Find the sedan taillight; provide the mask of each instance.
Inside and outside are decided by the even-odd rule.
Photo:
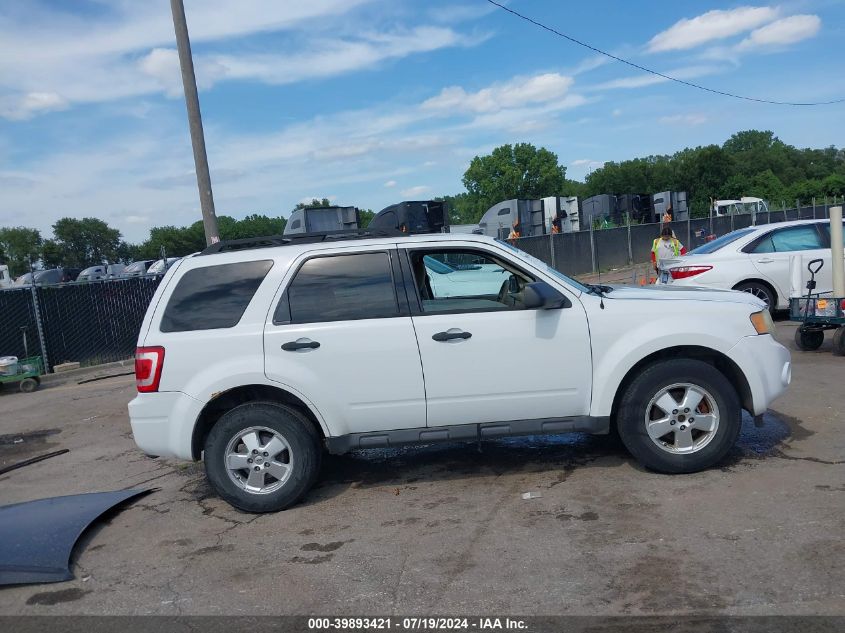
[[[708,271],[712,269],[712,266],[686,266],[682,267],[674,268],[669,271],[674,280],[689,278]]]
[[[140,347],[136,348],[135,361],[135,371],[137,392],[143,393],[158,392],[162,370],[165,350],[162,346],[155,346],[153,347]]]

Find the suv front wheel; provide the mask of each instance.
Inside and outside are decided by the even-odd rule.
[[[208,480],[219,495],[236,508],[249,512],[271,512],[285,509],[300,499],[312,486],[319,472],[321,457],[319,438],[312,424],[298,411],[283,404],[272,402],[250,402],[238,406],[226,412],[216,423],[206,439],[204,450],[204,460]]]
[[[735,389],[722,373],[710,364],[698,360],[678,359],[660,362],[649,367],[637,376],[624,392],[619,405],[616,422],[620,437],[628,450],[643,466],[656,471],[668,473],[687,473],[703,470],[719,462],[736,442],[741,428],[741,406]]]

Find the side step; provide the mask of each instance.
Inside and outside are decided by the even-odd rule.
[[[454,441],[473,441],[489,438],[516,436],[557,434],[572,432],[583,432],[593,434],[608,434],[610,425],[610,417],[577,416],[565,418],[552,418],[431,427],[392,430],[364,433],[356,433],[326,438],[327,449],[332,454],[342,454],[352,450],[393,447]]]

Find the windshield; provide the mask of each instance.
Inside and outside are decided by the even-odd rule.
[[[709,254],[714,252],[745,236],[746,236],[757,230],[756,228],[750,228],[748,229],[741,229],[725,235],[688,252],[688,255]]]
[[[497,239],[496,242],[504,246],[520,259],[527,262],[571,286],[577,290],[584,293],[591,293],[590,289],[584,285],[558,271],[537,258],[530,255],[505,241]]]

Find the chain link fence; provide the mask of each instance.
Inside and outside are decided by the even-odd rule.
[[[518,238],[515,242],[516,246],[567,275],[576,276],[641,264],[649,262],[653,241],[659,235],[662,225],[658,223],[648,224],[631,224],[624,226],[542,236]],[[786,221],[829,218],[829,208],[834,204],[825,204],[775,210],[753,214],[749,213],[673,222],[669,224],[676,236],[688,250],[701,246],[712,239],[742,228]]]
[[[68,362],[79,362],[82,367],[131,358],[134,354],[142,319],[162,277],[153,276],[122,279],[7,289],[0,292],[0,356],[13,355],[22,358],[29,355],[42,355],[48,372],[56,365]]]

